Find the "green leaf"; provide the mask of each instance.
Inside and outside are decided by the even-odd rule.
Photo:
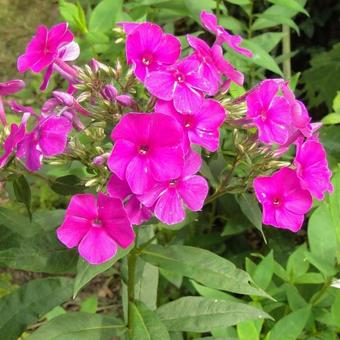
[[[156,340],[170,340],[169,334],[165,326],[161,321],[158,315],[149,309],[140,301],[136,301],[135,304],[131,303],[130,302],[129,307],[131,314],[132,325],[131,332],[131,340],[139,340],[143,339]]]
[[[325,102],[331,110],[332,102],[340,87],[339,86],[338,79],[340,79],[340,43],[334,44],[331,50],[322,53],[318,53],[313,56],[310,62],[311,66],[310,68],[303,72],[302,77],[310,104],[310,106],[316,106],[324,102]]]
[[[56,273],[63,273],[73,271],[78,257],[75,250],[69,250],[57,240],[55,230],[44,230],[36,223],[34,233],[31,237],[23,236],[11,230],[6,227],[0,226],[0,265],[12,268],[37,272]],[[21,226],[30,229],[32,225],[24,224]],[[17,213],[17,220],[20,220],[20,215]]]
[[[247,320],[270,318],[270,316],[264,312],[251,306],[245,304],[233,302],[225,300],[212,299],[201,297],[196,297],[184,297],[166,304],[158,308],[157,312],[160,318],[169,330],[174,331],[201,332],[206,332],[218,328],[234,325]]]
[[[308,273],[304,274],[295,278],[294,283],[295,284],[320,284],[324,283],[325,280],[322,274],[318,273]]]
[[[124,249],[120,248],[117,253],[113,258],[106,262],[99,265],[92,265],[87,262],[83,259],[79,258],[77,266],[77,274],[74,282],[73,299],[83,287],[95,277],[100,274],[112,267],[115,263],[130,252],[133,246],[128,247],[130,248]]]
[[[337,245],[335,229],[332,222],[331,216],[329,210],[328,206],[325,201],[323,204],[314,211],[309,220],[308,227],[308,236],[309,244],[312,255],[322,261],[329,264],[330,266],[334,266],[335,262]]]
[[[72,280],[67,278],[48,278],[44,279],[31,281],[8,295],[0,299],[0,333],[2,339],[11,340],[16,340],[21,334],[27,326],[35,322],[54,307],[61,304],[70,298],[72,294]]]
[[[183,276],[180,274],[176,273],[160,268],[159,271],[162,276],[172,284],[176,287],[179,288],[181,287],[183,280]]]
[[[137,262],[143,262],[143,269],[141,274],[136,284],[135,289],[135,295],[136,299],[140,301],[146,305],[150,310],[155,310],[157,307],[157,295],[158,287],[159,271],[158,267],[154,266],[151,264],[147,263],[141,259]]]
[[[251,0],[227,0],[227,2],[241,6],[247,5],[251,4]]]
[[[245,322],[240,323],[237,325],[237,329],[238,339],[241,340],[259,340],[259,333],[254,321],[247,321]]]
[[[295,286],[289,284],[285,284],[284,288],[286,293],[289,306],[293,312],[301,308],[306,307],[307,303],[298,290]]]
[[[31,190],[29,185],[26,179],[23,175],[19,175],[21,176],[16,177],[13,182],[13,187],[14,191],[17,201],[25,204],[27,211],[31,220],[32,216],[31,209]]]
[[[113,28],[116,21],[117,16],[118,16],[122,9],[123,1],[121,0],[102,0],[95,8],[92,13],[90,18],[89,25],[89,31],[97,31],[105,33],[109,31]]]
[[[40,327],[40,328],[27,338],[27,340],[104,340],[111,340],[115,336],[119,336],[126,332],[126,326],[119,320],[98,314],[92,314],[81,312],[74,312],[72,313],[68,313],[57,317]]]
[[[76,5],[72,3],[68,2],[64,0],[59,0],[59,11],[62,17],[68,22],[71,27],[75,28],[77,27],[77,23],[76,19],[78,15],[78,9]]]
[[[337,171],[333,176],[332,182],[334,187],[334,191],[332,195],[331,194],[329,198],[330,204],[330,210],[333,224],[335,228],[336,236],[337,234],[338,254],[338,260],[340,263],[340,256],[339,252],[340,252],[339,248],[340,242],[340,171]]]
[[[41,228],[37,223],[31,222],[29,218],[25,216],[20,214],[16,211],[0,207],[0,225],[4,226],[8,229],[24,238],[32,236],[39,232]],[[0,241],[1,243],[1,238]]]
[[[257,200],[256,200],[254,195],[243,193],[236,197],[241,209],[244,214],[248,219],[261,233],[264,239],[265,239],[265,237],[262,228],[262,214]]]
[[[263,48],[266,52],[269,52],[273,50],[280,42],[284,36],[284,34],[283,33],[275,32],[268,32],[261,34],[260,34],[250,40]]]
[[[184,0],[185,5],[189,11],[190,15],[198,22],[200,23],[200,14],[202,10],[209,11],[211,12],[216,6],[216,2],[213,0],[199,0],[201,1],[193,0]]]
[[[61,195],[72,195],[83,192],[85,188],[81,183],[80,179],[77,176],[73,175],[68,175],[57,178],[52,184],[51,187],[52,190]]]
[[[290,276],[294,278],[298,275],[302,275],[306,273],[307,272],[309,267],[309,263],[306,258],[305,255],[307,248],[306,244],[305,243],[295,249],[295,251],[289,256],[287,264],[287,268],[286,268]]]
[[[300,12],[306,14],[308,17],[309,15],[308,13],[304,8],[298,1],[294,0],[268,0],[271,2],[277,5],[281,5],[281,6],[290,8],[298,12]]]
[[[340,91],[338,91],[336,96],[333,101],[333,106],[332,104],[333,109],[335,112],[339,112],[340,114]]]
[[[94,295],[85,299],[85,300],[81,302],[80,309],[81,312],[93,313],[95,314],[97,310],[98,304],[98,300],[96,296]]]
[[[338,327],[340,327],[340,295],[339,292],[336,296],[335,300],[332,305],[331,310],[332,317],[334,322],[337,326]]]
[[[141,256],[145,261],[164,269],[175,272],[193,279],[209,287],[233,292],[241,294],[256,295],[269,297],[266,293],[252,285],[252,281],[249,275],[245,272],[235,267],[232,263],[221,257],[203,249],[180,245],[176,245],[165,248],[159,245],[151,245],[142,251]]]
[[[273,251],[270,251],[270,252],[267,256],[263,258],[259,264],[257,265],[255,270],[252,276],[256,284],[260,287],[264,289],[268,287],[271,282],[274,270],[274,262]]]
[[[243,42],[243,46],[247,48],[253,52],[253,56],[249,61],[254,63],[281,76],[283,76],[281,69],[280,69],[272,56],[260,46],[251,40],[244,40]]]
[[[322,119],[322,123],[326,125],[331,125],[340,124],[340,112],[338,113],[331,113],[327,115]]]
[[[296,311],[284,317],[276,322],[271,331],[268,340],[296,340],[303,330],[309,318],[311,311],[309,305]]]

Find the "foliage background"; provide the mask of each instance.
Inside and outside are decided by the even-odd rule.
[[[235,326],[201,332],[197,329],[182,335],[181,329],[171,329],[171,339],[194,338],[213,336],[222,339],[336,339],[340,329],[339,259],[340,255],[340,174],[337,169],[340,158],[340,97],[337,93],[340,89],[340,3],[336,0],[296,0],[292,1],[242,0],[219,1],[209,0],[144,0],[116,1],[117,10],[106,12],[106,20],[97,23],[92,16],[100,0],[62,1],[30,0],[0,0],[0,67],[0,81],[16,77],[16,59],[40,22],[49,25],[67,19],[75,32],[83,53],[80,62],[85,63],[92,57],[112,63],[124,53],[118,32],[111,31],[115,20],[150,20],[164,25],[166,30],[182,36],[186,33],[201,34],[208,42],[211,37],[203,32],[197,21],[197,15],[201,9],[210,10],[218,6],[221,11],[220,22],[234,33],[241,34],[250,41],[249,46],[258,56],[256,64],[251,64],[227,51],[229,58],[246,73],[247,88],[265,77],[279,77],[284,63],[291,62],[293,84],[299,97],[303,99],[314,120],[323,119],[326,126],[321,129],[321,138],[327,149],[334,174],[335,193],[322,204],[317,203],[304,228],[297,235],[264,227],[267,244],[258,230],[262,228],[253,212],[257,211],[253,201],[243,196],[237,202],[232,196],[227,196],[207,208],[198,221],[194,215],[175,232],[161,228],[160,242],[165,244],[197,246],[211,251],[231,261],[238,267],[246,270],[258,286],[275,298],[275,302],[261,297],[233,295],[221,291],[204,284],[190,273],[176,273],[169,264],[160,264],[149,254],[144,257],[150,264],[141,266],[140,286],[151,296],[141,298],[151,308],[183,296],[188,295],[239,301],[261,308],[277,321],[267,320],[246,321]],[[19,202],[13,185],[1,186],[0,230],[0,263],[1,267],[0,288],[0,316],[6,306],[6,319],[0,322],[0,329],[7,339],[16,339],[21,333],[25,337],[53,318],[60,328],[66,322],[123,327],[112,316],[122,316],[120,289],[122,285],[119,278],[117,266],[100,268],[87,275],[84,265],[76,256],[59,245],[53,232],[61,220],[68,198],[62,193],[70,193],[75,178],[53,189],[42,180],[28,177],[32,195],[30,199],[34,216],[33,222],[29,222],[24,204]],[[29,75],[28,87],[19,95],[24,103],[38,108],[46,96],[37,92],[40,77]],[[282,53],[282,24],[290,26],[291,38],[291,52]],[[66,169],[45,169],[46,173],[61,176],[66,174]],[[75,165],[70,174],[81,178],[83,170]],[[213,157],[209,161],[210,167],[218,169],[219,160]],[[33,339],[49,339],[42,326],[40,335]],[[72,312],[80,312],[85,314],[72,313],[70,321],[62,317]],[[187,306],[195,312],[194,302],[187,301]],[[152,296],[158,285],[159,297]],[[58,78],[50,88],[59,86]],[[72,295],[82,288],[74,301]],[[166,320],[166,310],[159,314]],[[234,88],[236,94],[243,90]],[[147,285],[142,283],[147,276]],[[54,298],[49,300],[52,291]],[[53,277],[62,274],[62,278]]]

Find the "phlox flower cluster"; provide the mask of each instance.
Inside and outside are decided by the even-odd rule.
[[[218,24],[215,15],[202,11],[201,23],[216,39],[212,46],[196,36],[186,35],[190,51],[183,53],[180,41],[173,35],[165,33],[158,25],[149,22],[139,23],[124,22],[118,24],[126,33],[126,60],[134,75],[150,95],[147,112],[139,112],[140,102],[129,93],[120,93],[112,83],[102,84],[97,92],[101,100],[119,107],[119,114],[113,117],[114,126],[111,133],[112,149],[93,158],[92,166],[103,167],[109,174],[105,190],[95,195],[90,193],[73,195],[67,209],[64,221],[57,231],[58,239],[69,248],[77,247],[81,256],[91,264],[100,264],[112,258],[120,247],[127,248],[133,244],[135,237],[133,228],[155,217],[162,223],[170,225],[182,222],[186,216],[186,210],[201,211],[210,188],[207,180],[199,174],[202,163],[201,152],[217,152],[220,147],[220,129],[231,117],[220,99],[226,94],[232,82],[242,87],[245,77],[224,58],[223,46],[247,57],[252,57],[252,52],[241,46],[242,38],[231,34]],[[311,209],[312,197],[323,200],[325,192],[333,191],[325,151],[318,139],[316,130],[303,103],[297,100],[285,81],[281,79],[264,80],[236,101],[246,107],[243,129],[252,131],[256,128],[255,140],[271,149],[274,157],[279,157],[295,144],[296,154],[291,166],[282,168],[271,174],[254,178],[254,192],[263,208],[263,223],[295,231],[301,228],[305,214]],[[77,97],[77,86],[82,83],[81,70],[70,63],[79,56],[79,47],[65,22],[50,28],[39,26],[35,35],[26,47],[25,53],[18,58],[18,71],[44,72],[44,80],[40,90],[45,90],[52,74],[57,71],[69,84],[68,90],[55,90],[39,112],[10,100],[9,104],[14,114],[22,114],[21,124],[12,124],[3,145],[4,152],[0,158],[0,168],[9,167],[13,159],[17,159],[30,171],[39,171],[45,159],[69,152],[69,138],[73,129],[81,133],[85,128],[85,120],[96,119],[91,109],[97,104],[95,97],[90,97],[90,106],[84,106],[82,93]],[[0,84],[0,97],[18,92],[25,85],[20,81]],[[96,74],[104,65],[93,59],[87,67]],[[4,111],[0,105],[1,122],[6,123]]]
[[[333,189],[330,179],[332,174],[328,167],[325,150],[319,140],[316,132],[317,128],[311,122],[307,109],[301,101],[295,99],[294,94],[283,80],[265,80],[246,96],[247,108],[247,116],[257,128],[259,141],[269,145],[278,145],[277,155],[280,155],[288,150],[289,146],[293,144],[296,150],[296,155],[293,161],[292,167],[281,169],[270,176],[257,177],[254,181],[254,187],[257,198],[263,207],[263,223],[296,232],[302,227],[305,214],[311,209],[313,197],[319,200],[323,199],[326,192],[332,193]]]

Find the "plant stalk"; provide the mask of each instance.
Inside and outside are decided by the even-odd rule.
[[[283,62],[283,69],[284,77],[287,81],[291,79],[291,59],[290,55],[291,51],[291,44],[290,29],[288,25],[282,25],[282,31],[284,35],[283,37],[282,44],[282,51],[284,55],[287,55],[287,57]]]

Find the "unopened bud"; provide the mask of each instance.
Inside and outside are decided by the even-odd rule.
[[[129,95],[120,95],[116,97],[117,102],[121,105],[125,107],[136,108],[136,103],[134,99]]]
[[[109,101],[115,101],[118,94],[118,92],[116,88],[111,84],[108,84],[104,86],[101,92],[101,94],[104,98],[105,99]]]
[[[53,91],[52,93],[55,98],[62,104],[66,106],[70,107],[73,105],[74,101],[74,97],[68,93],[60,91]]]
[[[91,187],[97,185],[99,183],[99,179],[97,178],[93,178],[95,179],[92,179],[88,181],[85,183],[85,187]]]

